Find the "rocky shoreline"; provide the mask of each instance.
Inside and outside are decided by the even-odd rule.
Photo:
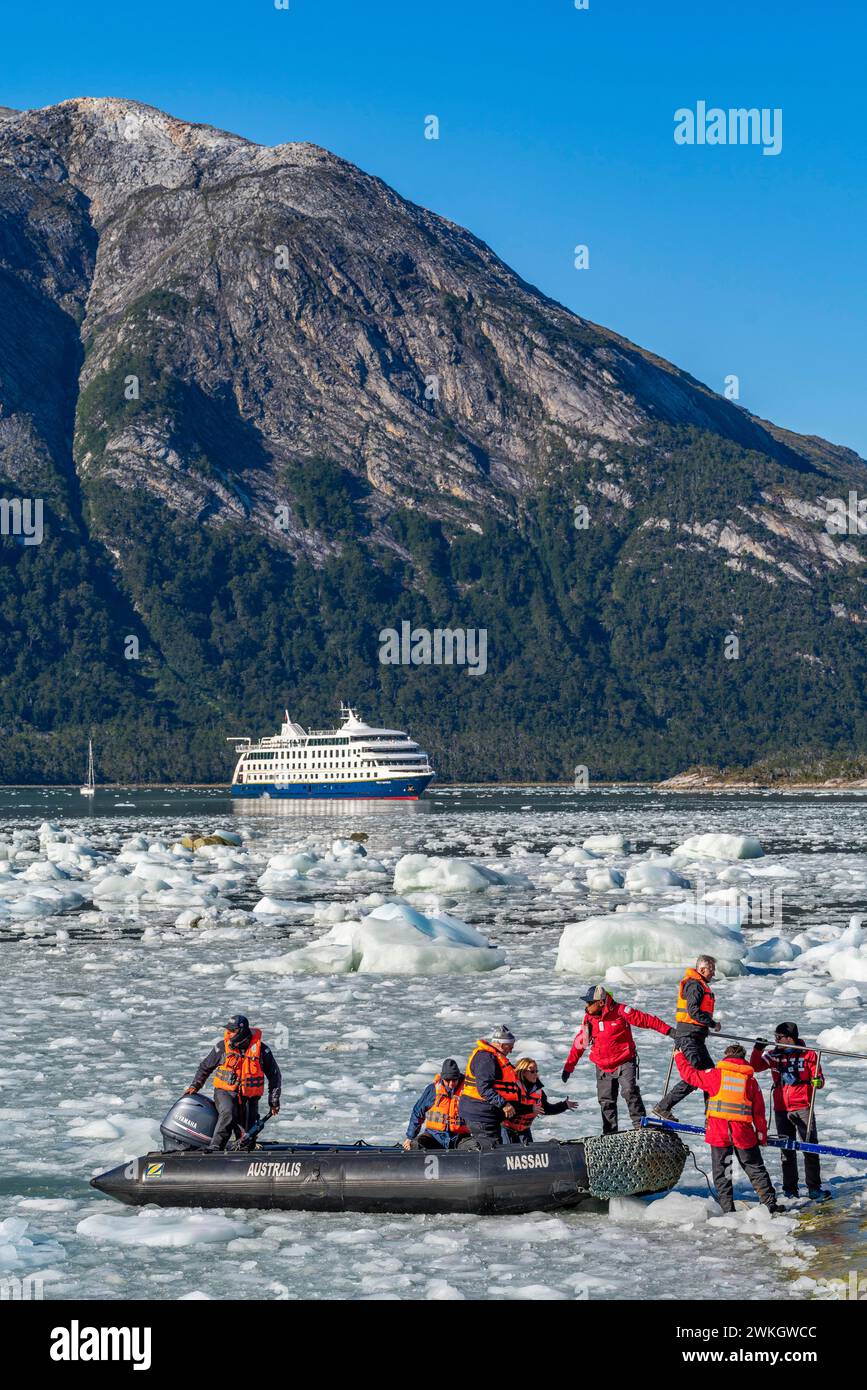
[[[687,791],[777,790],[806,791],[867,791],[867,777],[854,778],[836,777],[821,779],[794,776],[786,777],[752,777],[735,774],[724,774],[717,769],[707,770],[687,770],[656,784],[657,790]]]

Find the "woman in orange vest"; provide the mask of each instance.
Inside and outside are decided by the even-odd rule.
[[[763,1096],[743,1047],[734,1043],[726,1049],[722,1060],[717,1066],[700,1071],[692,1067],[677,1040],[675,1046],[675,1061],[681,1076],[691,1087],[700,1089],[709,1096],[706,1111],[706,1141],[712,1150],[712,1171],[719,1204],[725,1214],[734,1212],[732,1172],[734,1154],[750,1181],[760,1200],[773,1213],[778,1212],[775,1190],[762,1158],[759,1146],[767,1143],[767,1124]]]
[[[520,1089],[519,1079],[508,1057],[515,1045],[515,1037],[506,1025],[502,1025],[487,1040],[479,1039],[468,1061],[459,1108],[460,1119],[469,1129],[471,1135],[482,1148],[498,1147],[503,1143],[502,1130],[503,1121],[516,1115]]]
[[[561,1102],[553,1103],[549,1101],[538,1073],[538,1066],[534,1059],[526,1057],[516,1063],[515,1070],[519,1083],[519,1096],[514,1117],[503,1119],[503,1138],[508,1143],[530,1144],[534,1142],[531,1126],[538,1115],[553,1115],[577,1108],[577,1103],[567,1099]]]
[[[403,1143],[403,1149],[420,1148],[455,1148],[461,1138],[469,1135],[469,1129],[459,1118],[459,1104],[464,1078],[455,1060],[448,1057],[443,1063],[441,1071],[418,1099],[413,1109]]]
[[[282,1078],[279,1067],[269,1047],[262,1042],[261,1029],[251,1029],[246,1015],[234,1015],[227,1022],[222,1039],[217,1041],[199,1065],[194,1080],[184,1094],[192,1094],[200,1090],[210,1075],[214,1073],[214,1102],[218,1111],[217,1123],[207,1151],[212,1152],[224,1150],[232,1132],[246,1133],[258,1119],[259,1105],[267,1079],[271,1114],[279,1113]]]

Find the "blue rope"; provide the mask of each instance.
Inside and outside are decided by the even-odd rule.
[[[867,1151],[824,1144],[810,1143],[792,1139],[768,1136],[767,1145],[784,1150],[858,1159],[867,1161]],[[654,1117],[644,1117],[641,1122],[642,1126],[704,1135],[705,1131],[703,1127],[658,1119]]]

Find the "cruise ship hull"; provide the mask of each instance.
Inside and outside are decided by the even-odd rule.
[[[248,799],[296,799],[300,800],[327,799],[418,800],[433,778],[429,775],[388,779],[306,783],[272,783],[232,784],[231,796]]]

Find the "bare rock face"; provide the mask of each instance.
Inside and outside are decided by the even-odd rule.
[[[862,544],[827,531],[827,499],[867,485],[865,465],[853,452],[761,422],[661,359],[564,309],[527,284],[469,232],[403,199],[380,181],[316,146],[291,142],[271,149],[119,98],[78,98],[35,112],[0,111],[0,470],[10,487],[51,496],[66,543],[85,553],[107,632],[138,620],[148,642],[151,681],[168,666],[180,680],[151,564],[154,530],[135,531],[136,514],[214,545],[239,537],[261,546],[295,594],[300,565],[320,570],[356,545],[373,569],[403,564],[390,595],[423,593],[456,622],[486,590],[478,564],[458,573],[453,562],[470,538],[504,534],[506,549],[530,548],[537,570],[527,583],[553,624],[565,663],[592,638],[595,670],[615,671],[617,691],[654,738],[675,714],[629,647],[641,642],[639,587],[653,587],[654,622],[666,622],[658,597],[680,604],[691,573],[716,575],[715,625],[748,627],[752,593],[767,623],[766,593],[803,591],[824,619],[851,632],[865,620]],[[571,584],[562,555],[554,564],[537,529],[541,497],[578,545],[570,514],[582,500],[608,539],[593,556],[596,585]],[[211,686],[206,671],[225,661],[202,633],[196,679],[223,715],[236,707],[237,667]],[[395,515],[422,517],[443,547],[433,568]],[[330,507],[304,492],[310,474],[338,483],[346,507]],[[374,643],[367,642],[354,675],[382,697]],[[267,679],[302,684],[310,675],[288,660],[268,667]],[[495,694],[496,674],[474,697],[479,719]],[[501,673],[521,657],[519,636],[512,632]],[[178,716],[178,691],[163,688],[168,720]],[[263,689],[248,708],[258,712],[279,695]],[[150,686],[127,692],[132,705],[154,695]],[[705,612],[704,576],[691,600]],[[26,710],[13,702],[8,716],[27,721]]]

